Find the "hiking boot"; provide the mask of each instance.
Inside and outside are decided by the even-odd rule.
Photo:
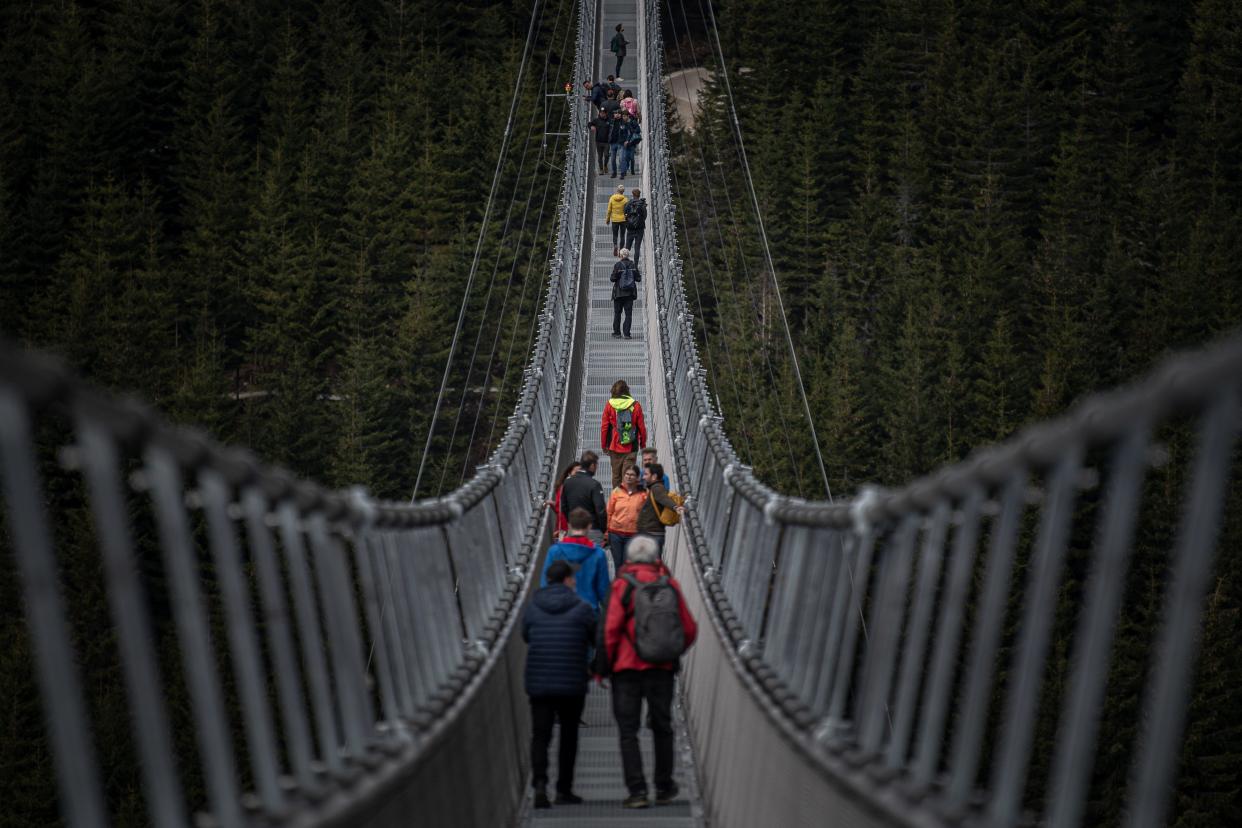
[[[615,172],[614,172],[609,176],[612,178],[616,178],[617,176]]]
[[[657,790],[655,801],[655,805],[668,805],[673,803],[679,794],[679,787],[674,783],[671,787],[665,790]]]
[[[621,334],[617,332],[614,332],[611,334],[612,338],[622,338],[622,334]]]
[[[642,793],[632,794],[623,801],[622,807],[629,809],[637,809],[649,807],[650,803],[645,792]]]
[[[632,339],[632,336],[629,334],[624,334],[624,338],[627,339]]]
[[[555,801],[556,805],[571,805],[582,804],[584,801],[582,797],[576,795],[571,792],[568,793],[562,792],[557,794]]]
[[[534,802],[533,807],[536,809],[546,809],[551,807],[551,803],[547,795],[546,790],[542,789],[536,789],[534,795]]]

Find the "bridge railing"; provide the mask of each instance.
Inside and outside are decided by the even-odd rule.
[[[502,825],[514,820],[526,779],[524,716],[512,709],[522,666],[508,635],[531,577],[564,422],[575,330],[588,155],[585,107],[573,107],[554,254],[537,336],[518,403],[499,447],[469,482],[445,497],[412,505],[376,501],[361,491],[338,493],[262,465],[244,451],[219,446],[197,432],[170,426],[142,404],[97,392],[52,359],[0,345],[0,480],[5,508],[0,537],[16,562],[65,819],[72,826],[99,826],[115,819],[118,793],[101,783],[101,748],[115,756],[121,745],[102,745],[93,686],[110,680],[123,687],[130,755],[141,771],[142,801],[135,813],[158,825],[185,825],[195,810],[199,824],[405,824]],[[596,4],[580,4],[574,85],[591,76]],[[88,675],[81,650],[114,641],[119,676]],[[99,618],[101,628],[73,627],[72,619]]]
[[[1173,361],[1134,388],[1087,400],[1068,415],[896,491],[868,489],[846,503],[813,503],[778,495],[739,461],[711,404],[685,293],[675,226],[663,92],[659,3],[645,3],[646,75],[653,241],[664,381],[678,481],[690,497],[685,544],[723,652],[767,724],[780,730],[789,749],[750,763],[707,762],[703,788],[712,824],[823,824],[811,800],[837,809],[843,824],[945,824],[980,816],[988,825],[1010,825],[1033,815],[1059,827],[1080,824],[1092,774],[1115,635],[1136,553],[1167,557],[1168,583],[1147,636],[1152,659],[1135,687],[1143,709],[1125,805],[1130,825],[1163,825],[1180,752],[1207,584],[1215,559],[1242,408],[1242,338]],[[688,696],[696,744],[719,750],[758,750],[719,674],[691,659]],[[821,768],[821,798],[789,781],[807,763]],[[1054,635],[1066,675],[1047,692]],[[1036,728],[1053,728],[1052,752],[1035,756]],[[1167,540],[1135,537],[1164,522]],[[1144,476],[1161,465],[1159,486]]]

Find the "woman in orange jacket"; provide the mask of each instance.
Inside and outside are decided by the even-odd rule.
[[[622,483],[612,491],[607,506],[607,527],[610,549],[614,562],[614,571],[618,571],[625,562],[628,543],[637,533],[638,516],[646,501],[646,494],[639,486],[639,474],[636,466],[632,462],[623,469]]]

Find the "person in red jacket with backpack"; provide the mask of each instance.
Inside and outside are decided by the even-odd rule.
[[[612,481],[612,490],[621,485],[623,471],[626,465],[635,461],[638,451],[646,446],[647,434],[641,406],[630,394],[630,389],[624,379],[618,379],[611,388],[610,399],[605,402],[601,426],[601,446],[611,457]]]
[[[613,710],[620,733],[620,745],[625,783],[630,795],[622,804],[627,808],[646,808],[649,804],[638,738],[644,698],[647,702],[649,726],[653,729],[656,805],[673,803],[680,791],[674,780],[674,738],[671,712],[676,671],[681,653],[696,641],[697,626],[686,605],[682,589],[659,558],[657,545],[653,539],[640,536],[631,541],[627,549],[627,563],[619,570],[610,590],[604,625],[604,645],[612,679]]]

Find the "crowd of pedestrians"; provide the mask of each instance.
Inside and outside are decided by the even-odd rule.
[[[662,560],[663,530],[682,513],[681,501],[667,491],[667,479],[653,449],[637,444],[637,430],[632,437],[647,463],[641,476],[630,452],[604,510],[611,560],[592,536],[597,519],[589,508],[575,507],[568,512],[565,530],[547,550],[539,587],[524,613],[521,629],[528,646],[524,683],[530,702],[532,783],[535,809],[584,802],[573,790],[579,728],[592,675],[601,685],[610,680],[612,714],[618,727],[623,780],[628,794],[621,804],[625,808],[647,808],[652,802],[638,742],[645,704],[654,747],[654,804],[671,804],[680,792],[674,776],[673,696],[681,657],[697,638],[697,625],[688,608],[680,586]],[[593,480],[599,456],[589,451],[567,469],[553,502],[559,520],[566,503],[580,499],[597,504],[600,485]],[[553,729],[560,728],[555,800],[549,798],[549,752]]]
[[[611,680],[612,710],[618,729],[624,781],[628,794],[621,805],[638,809],[652,804],[638,741],[644,703],[654,742],[654,803],[670,804],[680,792],[674,778],[672,707],[676,675],[681,655],[694,641],[698,630],[680,588],[662,561],[666,527],[677,524],[683,511],[681,497],[672,492],[654,446],[650,446],[643,408],[623,378],[612,385],[601,416],[600,447],[609,457],[613,484],[605,501],[602,484],[595,480],[600,455],[588,450],[563,470],[549,505],[556,515],[557,539],[547,550],[540,585],[523,619],[523,637],[527,641],[526,688],[530,698],[532,722],[531,755],[535,808],[582,802],[572,787],[580,721],[591,676]],[[548,752],[554,727],[559,723],[560,735],[555,801],[549,798]]]
[[[643,408],[623,378],[612,386],[600,418],[600,448],[610,462],[611,484],[607,498],[597,476],[600,455],[589,449],[562,471],[547,505],[554,511],[556,541],[547,549],[539,586],[524,614],[521,633],[528,646],[525,683],[531,706],[531,761],[535,808],[583,802],[573,791],[579,727],[591,678],[610,690],[626,789],[625,808],[643,808],[651,804],[638,738],[645,704],[654,745],[654,803],[670,804],[679,793],[674,777],[672,706],[680,658],[696,638],[697,628],[679,585],[662,560],[666,530],[679,522],[684,508],[649,441]],[[642,138],[640,104],[620,77],[628,46],[622,25],[617,25],[609,48],[616,57],[615,72],[604,81],[586,82],[598,173],[621,179],[635,171],[635,155]],[[648,208],[640,190],[618,185],[606,203],[604,219],[611,229],[615,264],[611,272],[614,338],[632,339],[632,314],[642,276],[638,266]],[[559,724],[560,734],[555,800],[549,798],[548,754],[554,727]]]
[[[684,510],[680,496],[669,490],[669,480],[649,439],[643,409],[622,378],[613,384],[601,415],[600,445],[611,463],[612,487],[606,500],[596,476],[600,455],[589,449],[562,471],[549,504],[555,515],[556,541],[547,549],[539,586],[523,616],[522,635],[528,646],[525,683],[531,706],[531,761],[535,808],[583,802],[573,791],[579,727],[592,675],[601,685],[610,680],[612,713],[617,725],[626,796],[621,805],[640,809],[652,804],[638,741],[644,707],[654,746],[654,804],[670,804],[680,794],[674,776],[672,709],[676,675],[682,655],[696,639],[697,628],[680,587],[662,560],[666,528],[678,523]],[[555,799],[549,798],[549,751],[553,730],[559,724],[560,732]]]

